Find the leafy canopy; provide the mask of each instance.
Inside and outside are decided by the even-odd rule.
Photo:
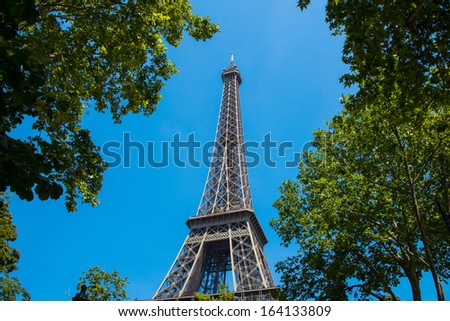
[[[11,246],[11,243],[15,241],[17,237],[17,230],[12,220],[12,215],[8,209],[8,199],[4,194],[0,193],[0,300],[7,301],[13,301],[20,297],[24,300],[30,300],[30,295],[20,283],[17,277],[11,277],[10,273],[17,269],[17,264],[20,258],[20,252]]]
[[[435,198],[446,199],[450,191],[448,186],[450,139],[450,129],[443,125],[450,120],[450,112],[442,110],[440,115],[433,112],[422,127],[417,128],[411,124],[393,126],[388,123],[379,109],[371,108],[355,117],[344,111],[332,119],[328,129],[315,131],[313,144],[317,149],[304,155],[304,160],[299,166],[298,181],[285,181],[281,188],[281,196],[274,204],[280,216],[270,223],[286,246],[295,244],[298,249],[297,254],[277,264],[277,270],[282,273],[283,290],[289,299],[345,300],[349,298],[364,299],[396,300],[395,288],[403,278],[407,278],[411,285],[412,294],[415,299],[421,298],[419,281],[433,262],[438,278],[445,281],[450,275],[450,242],[446,228],[435,202]],[[431,256],[427,256],[424,243],[428,245]],[[447,128],[441,131],[435,129]]]
[[[128,278],[120,276],[117,269],[110,273],[100,269],[100,267],[96,266],[94,267],[90,267],[88,271],[83,271],[77,286],[77,291],[81,290],[82,286],[86,286],[86,296],[89,301],[120,301],[128,299],[125,289],[128,283]]]
[[[229,288],[228,284],[223,284],[225,283],[220,282],[220,285],[219,294],[216,296],[195,292],[194,295],[196,301],[233,301],[234,299],[234,293],[229,290]]]
[[[188,0],[81,1],[52,0],[44,1],[25,0],[21,1],[3,1],[1,7],[2,12],[0,46],[0,97],[2,105],[0,131],[0,192],[8,188],[22,199],[30,201],[37,195],[41,200],[58,199],[65,191],[66,205],[69,211],[76,210],[77,200],[96,205],[96,197],[102,185],[102,175],[107,167],[99,153],[99,148],[92,141],[89,130],[80,125],[86,111],[109,112],[115,122],[119,123],[124,115],[131,113],[152,114],[161,98],[161,91],[165,82],[178,71],[166,54],[168,45],[178,47],[185,33],[197,40],[206,40],[218,31],[218,26],[210,22],[209,18],[195,15]],[[14,130],[32,120],[32,134],[26,139],[16,138]]]
[[[406,117],[417,117],[421,115],[421,109],[431,104],[442,105],[448,104],[450,76],[449,67],[449,46],[450,30],[448,23],[450,16],[450,8],[447,0],[388,1],[384,0],[363,1],[353,0],[328,0],[326,7],[326,20],[335,35],[343,35],[345,39],[342,59],[349,67],[349,72],[340,79],[347,86],[358,85],[358,90],[353,99],[347,106],[352,113],[356,113],[365,106],[373,105],[379,96],[396,103],[384,107],[391,108],[390,119],[394,122],[400,122]],[[310,4],[310,0],[298,0],[298,6],[303,10]]]
[[[446,209],[450,209],[450,133],[449,56],[450,50],[448,21],[450,8],[447,1],[356,1],[330,0],[327,4],[327,21],[335,34],[341,34],[345,37],[343,60],[349,67],[349,72],[340,79],[347,86],[355,86],[356,93],[343,98],[344,110],[333,118],[326,130],[319,130],[314,133],[315,150],[304,155],[304,161],[299,164],[298,181],[286,181],[281,188],[282,196],[274,203],[280,217],[271,223],[286,246],[294,243],[298,245],[298,253],[277,265],[278,271],[282,272],[283,288],[288,299],[324,299],[345,300],[352,296],[358,299],[396,300],[395,288],[404,277],[410,282],[413,299],[421,300],[420,280],[426,272],[431,272],[439,301],[445,299],[441,283],[448,279],[450,270],[449,238],[435,200],[440,199]],[[303,11],[311,1],[302,0],[297,3]]]
[[[18,278],[16,277],[4,276],[0,276],[0,301],[15,301],[19,299],[23,301],[29,301],[31,298],[30,294],[27,291],[21,284]]]

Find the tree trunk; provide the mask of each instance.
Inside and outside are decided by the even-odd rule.
[[[448,172],[449,167],[446,163],[446,158],[445,156],[441,154],[439,158],[441,169],[442,184],[444,193],[444,202],[443,207],[446,208],[447,213],[450,213],[450,203],[449,182],[449,178],[450,176]]]
[[[433,261],[432,253],[431,252],[426,234],[421,217],[420,207],[419,206],[415,187],[415,183],[412,178],[410,170],[410,166],[406,152],[403,144],[399,136],[398,129],[394,126],[391,127],[397,140],[400,148],[403,154],[403,160],[408,181],[413,210],[419,230],[421,240],[423,244],[427,262],[429,266],[435,285],[438,301],[445,301],[445,297],[441,283],[436,271]]]
[[[421,214],[420,212],[415,189],[413,184],[411,187],[411,196],[413,201],[416,218],[424,248],[424,249],[429,266],[431,274],[432,274],[436,289],[438,301],[445,301],[445,295],[441,283],[434,266],[433,259],[428,242],[421,218]],[[409,179],[410,178],[409,171],[408,172]]]
[[[414,301],[420,301],[422,300],[421,295],[421,291],[420,286],[419,279],[416,274],[412,265],[410,265],[408,271],[404,271],[406,272],[406,275],[410,283],[412,291]]]

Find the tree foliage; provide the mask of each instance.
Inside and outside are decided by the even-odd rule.
[[[270,222],[286,246],[292,243],[298,244],[298,254],[277,265],[278,271],[282,272],[283,287],[289,299],[319,299],[344,300],[351,296],[360,299],[396,300],[395,288],[403,277],[409,279],[414,299],[421,299],[419,282],[425,272],[434,264],[438,278],[445,281],[450,275],[450,238],[435,202],[435,198],[445,199],[450,191],[448,185],[448,153],[450,149],[450,129],[444,124],[450,120],[448,110],[441,115],[433,114],[426,123],[428,128],[416,128],[407,124],[392,126],[386,121],[381,111],[371,108],[355,117],[345,112],[334,117],[327,130],[319,130],[314,133],[314,144],[316,150],[305,155],[299,169],[298,182],[285,181],[281,189],[282,195],[274,204],[278,210],[279,218]],[[444,132],[433,131],[429,128],[446,128]],[[425,243],[429,248],[431,256],[426,255]]]
[[[362,1],[354,0],[328,0],[326,8],[326,20],[335,35],[343,35],[345,39],[342,58],[351,70],[340,79],[347,86],[358,85],[358,91],[347,105],[349,111],[357,113],[360,109],[373,104],[381,96],[385,102],[393,102],[393,104],[386,103],[384,108],[392,108],[389,117],[392,122],[400,122],[406,117],[421,117],[422,107],[425,107],[425,116],[428,105],[447,105],[448,101],[450,77],[449,66],[450,8],[448,1],[444,0],[389,1],[385,0]],[[309,5],[310,0],[300,0],[297,5],[303,10]]]
[[[210,22],[209,18],[195,15],[188,0],[128,1],[111,0],[107,1],[77,1],[55,0],[44,1],[25,0],[21,1],[3,1],[1,5],[0,70],[1,121],[0,130],[0,192],[8,188],[22,199],[32,200],[36,194],[41,200],[57,199],[65,192],[67,209],[74,212],[78,200],[95,205],[106,165],[99,153],[99,148],[92,141],[89,130],[80,125],[86,111],[109,112],[117,124],[127,113],[141,113],[147,116],[152,114],[161,98],[161,90],[165,82],[178,70],[166,55],[167,45],[178,47],[185,33],[197,40],[206,40],[218,31],[218,26]],[[15,138],[14,130],[31,121],[33,134],[26,139]]]
[[[421,300],[420,280],[426,271],[432,273],[438,300],[445,299],[441,283],[448,279],[450,270],[449,236],[434,199],[440,199],[448,210],[450,206],[450,149],[449,40],[448,16],[450,7],[447,1],[355,1],[329,0],[327,6],[327,21],[334,33],[345,35],[343,60],[349,67],[349,72],[340,79],[347,86],[356,86],[356,93],[343,98],[344,111],[333,118],[327,129],[314,132],[315,150],[304,155],[304,161],[300,163],[298,181],[282,183],[280,198],[274,204],[280,216],[271,223],[287,247],[291,242],[299,245],[298,253],[276,266],[282,274],[283,287],[289,299],[325,299],[344,300],[352,296],[358,299],[398,300],[395,288],[404,277],[410,282],[413,299]],[[310,1],[298,1],[301,9],[306,8]]]
[[[194,295],[196,301],[233,301],[234,299],[234,293],[229,290],[229,288],[228,284],[223,284],[225,283],[220,282],[220,287],[219,294],[216,296],[195,292]]]
[[[10,243],[15,241],[17,237],[17,231],[16,227],[13,223],[12,219],[12,215],[8,209],[8,201],[3,194],[0,194],[0,273],[9,273],[17,269],[16,263],[17,264],[20,258],[20,252],[16,249],[11,247]]]
[[[19,299],[22,301],[30,301],[31,297],[27,290],[23,287],[17,277],[2,276],[0,272],[0,301],[15,301]]]
[[[83,271],[82,275],[77,285],[78,292],[84,284],[87,288],[86,291],[87,299],[90,301],[120,301],[128,299],[125,289],[128,283],[128,278],[120,276],[117,269],[110,273],[100,269],[100,266],[90,267],[89,271]]]
[[[16,277],[11,277],[10,273],[17,270],[17,264],[20,258],[20,252],[11,246],[11,243],[15,241],[17,237],[17,230],[12,220],[12,216],[8,209],[7,202],[8,204],[8,199],[4,194],[0,193],[0,300],[9,301],[15,300],[20,297],[24,300],[30,300],[30,295],[20,283],[19,279]]]

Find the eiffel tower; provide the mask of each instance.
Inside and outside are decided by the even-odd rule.
[[[195,216],[189,218],[186,223],[190,231],[169,271],[153,298],[155,300],[192,300],[195,292],[214,295],[219,292],[221,283],[231,286],[237,300],[272,300],[274,292],[278,289],[274,284],[263,250],[268,241],[253,210],[245,154],[239,90],[242,79],[232,54],[230,66],[222,71],[223,89],[215,143],[207,180],[198,210]]]

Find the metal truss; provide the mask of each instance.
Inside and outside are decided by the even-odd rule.
[[[167,299],[175,297],[184,297],[191,296],[196,292],[208,294],[214,294],[218,292],[218,286],[220,282],[226,283],[226,271],[231,271],[233,290],[237,292],[275,287],[261,245],[256,239],[255,234],[249,221],[202,228],[190,232],[177,257],[153,299]]]
[[[197,215],[210,215],[238,209],[253,209],[251,197],[246,163],[239,92],[239,86],[242,81],[241,75],[236,66],[232,63],[230,67],[224,70],[222,74],[224,85],[214,148],[207,179]]]

